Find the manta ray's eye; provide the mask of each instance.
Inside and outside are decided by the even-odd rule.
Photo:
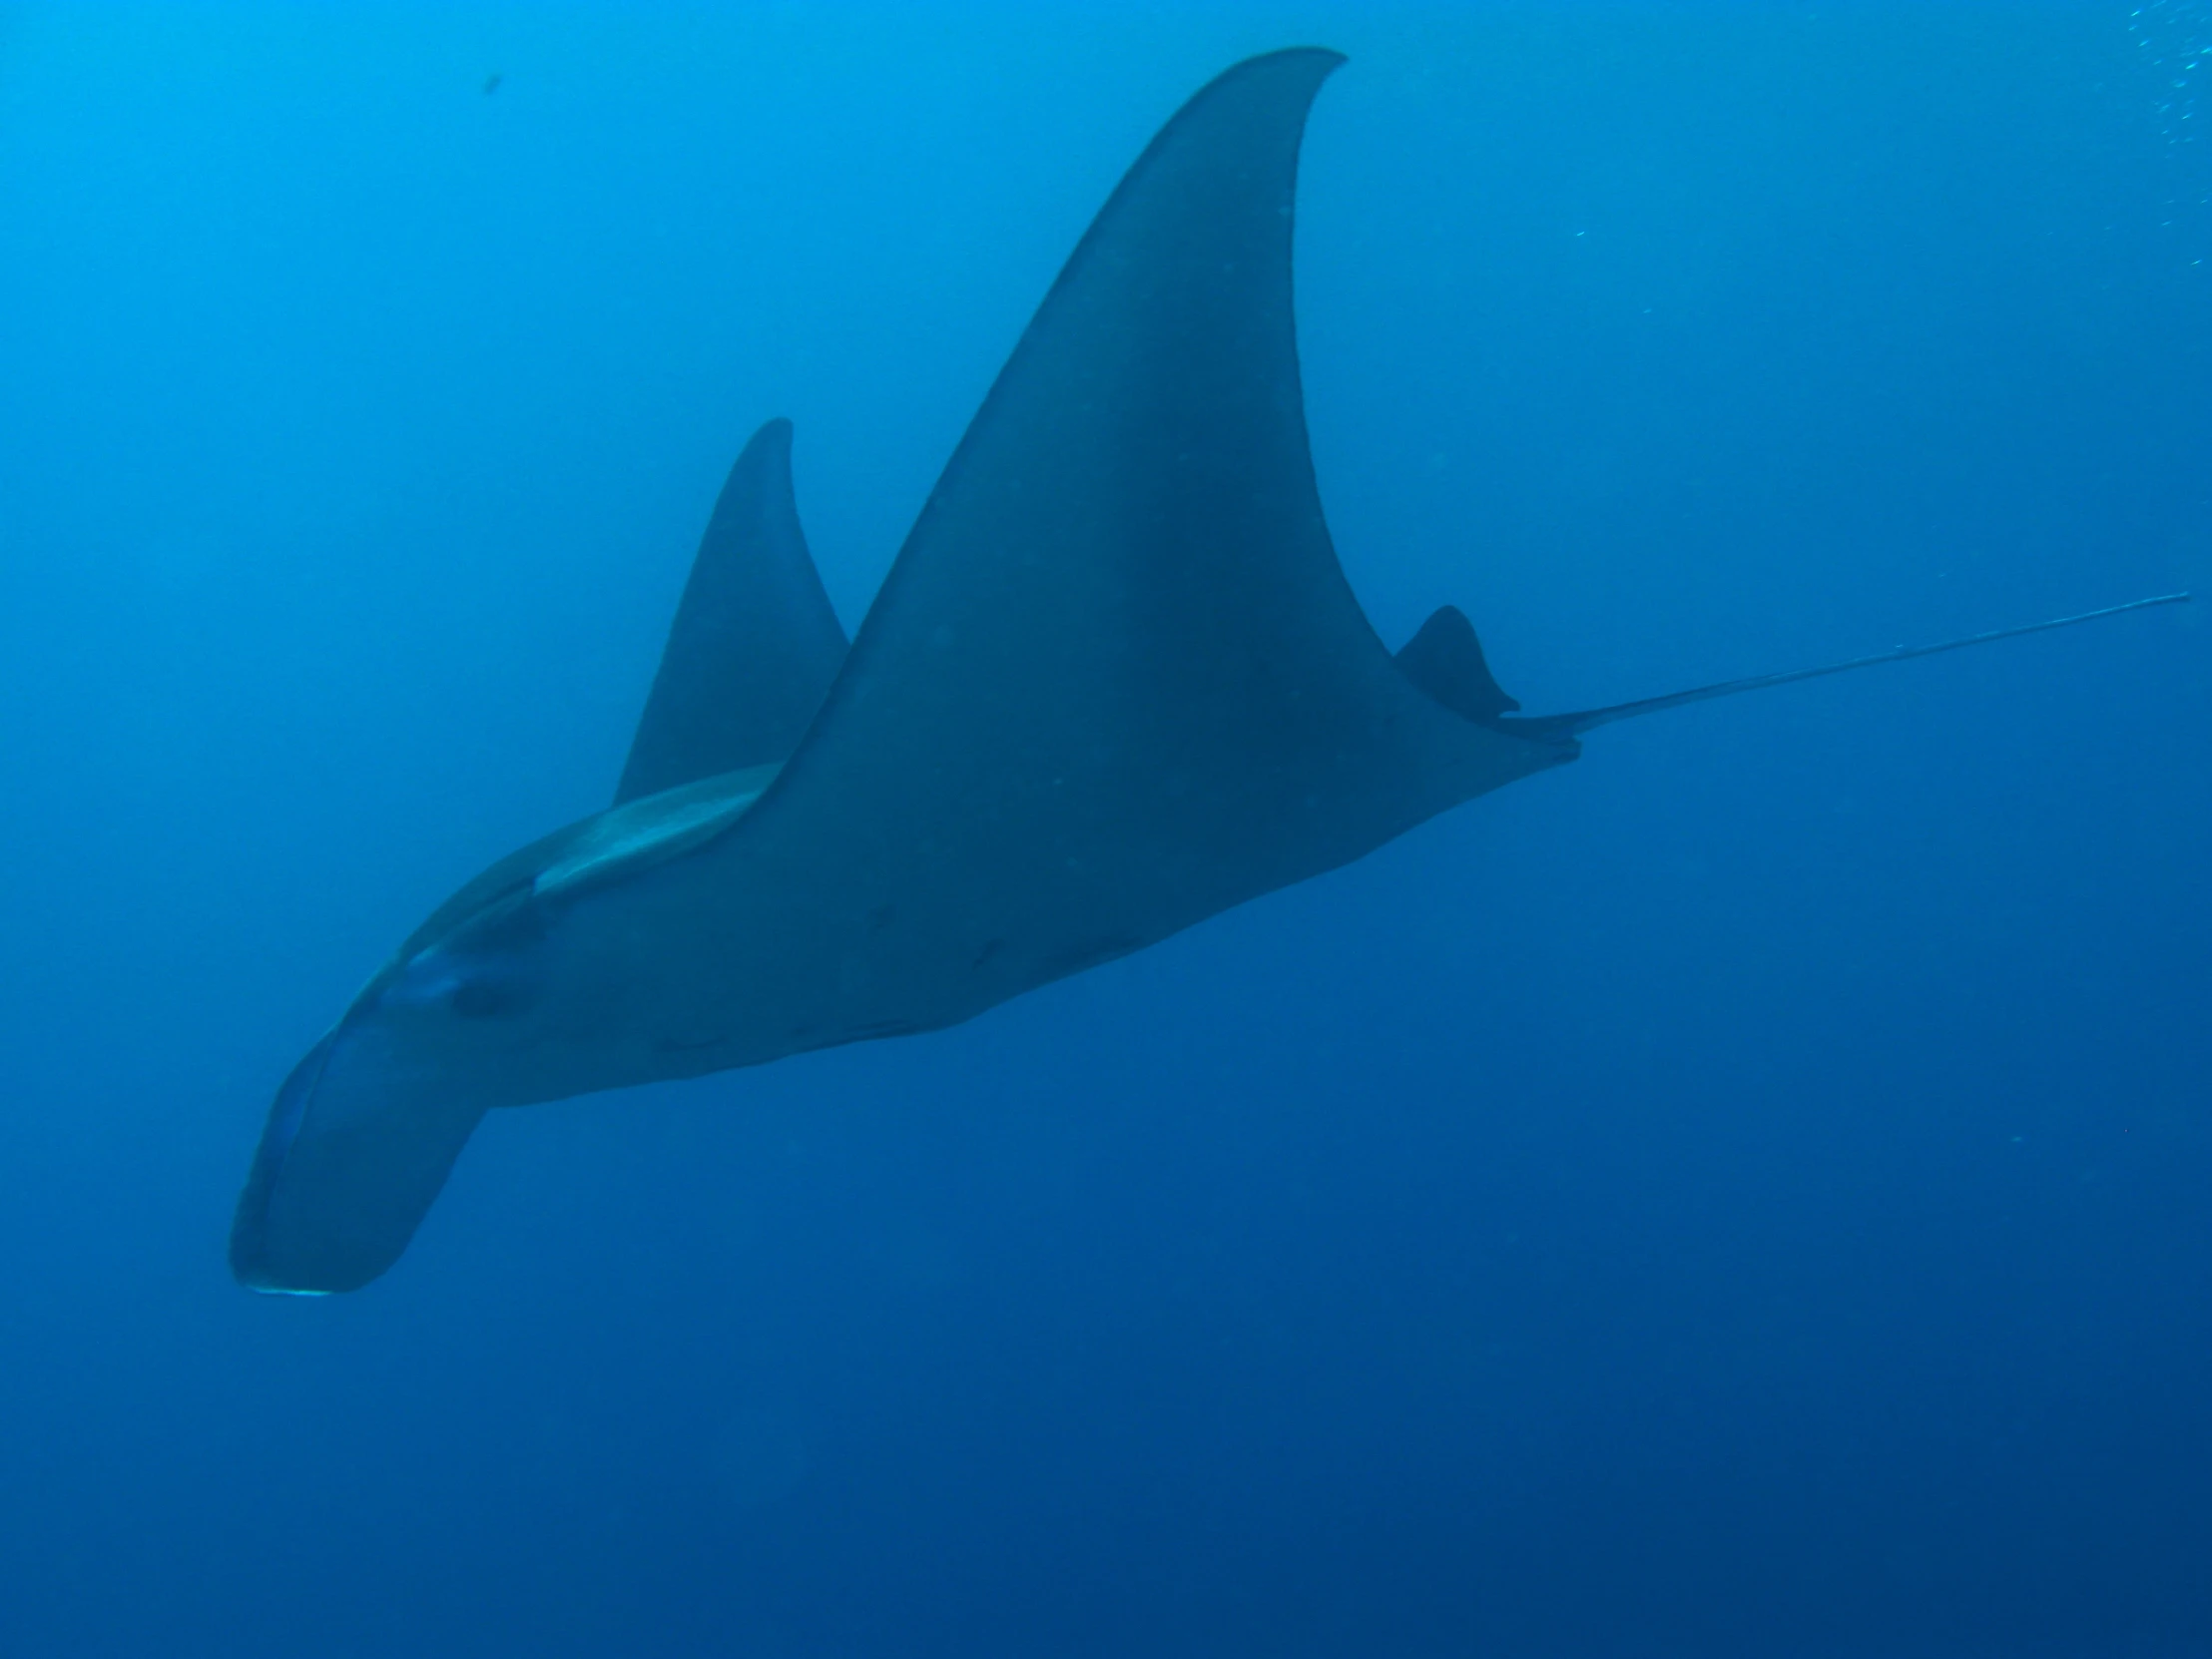
[[[447,998],[447,1004],[456,1016],[472,1019],[494,1018],[519,1012],[534,1000],[533,989],[524,975],[492,972],[475,974],[457,980]]]
[[[528,952],[482,952],[437,945],[410,961],[385,992],[386,1000],[399,1006],[447,1012],[462,1019],[479,1020],[512,1016],[525,1010],[537,1000],[542,978]]]
[[[406,962],[384,995],[397,1005],[442,1011],[470,1021],[514,1016],[534,1004],[542,988],[543,972],[540,952],[546,930],[542,909],[525,889],[502,898]]]

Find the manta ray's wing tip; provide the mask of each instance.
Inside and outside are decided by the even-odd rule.
[[[1311,75],[1317,84],[1346,62],[1347,55],[1330,48],[1318,46],[1295,46],[1259,54],[1235,64],[1215,78],[1212,87],[1272,72],[1302,70]]]

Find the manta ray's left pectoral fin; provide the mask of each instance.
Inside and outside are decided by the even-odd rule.
[[[843,661],[847,643],[813,563],[798,516],[791,476],[792,425],[776,418],[759,429],[734,464],[699,549],[615,798],[617,805],[713,776],[783,762],[795,749]]]

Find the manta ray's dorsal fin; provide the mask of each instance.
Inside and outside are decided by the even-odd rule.
[[[790,470],[792,423],[779,418],[766,423],[752,438],[732,468],[700,546],[616,794],[616,805],[715,775],[782,761],[794,750],[839,668],[847,644],[809,553],[796,508]]]
[[[1576,737],[1597,727],[1689,704],[2035,634],[2145,609],[2190,601],[2189,592],[2177,592],[2014,628],[1988,632],[1931,645],[1898,647],[1890,651],[1820,667],[1735,680],[1613,706],[1559,715],[1500,721],[1502,727],[1543,741]]]
[[[1472,626],[1457,608],[1446,605],[1435,611],[1396,656],[1397,665],[1412,683],[1443,706],[1468,719],[1487,723],[1518,710],[1521,705],[1499,687],[1489,669]]]

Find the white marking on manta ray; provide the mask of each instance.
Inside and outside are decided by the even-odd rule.
[[[1373,632],[1340,570],[1313,482],[1290,289],[1295,173],[1308,106],[1341,58],[1308,48],[1248,60],[1197,93],[1139,157],[1069,259],[950,460],[848,649],[809,557],[790,487],[788,422],[764,425],[737,462],[708,525],[612,808],[499,859],[418,926],[278,1090],[233,1224],[233,1272],[256,1290],[314,1295],[359,1288],[397,1261],[484,1111],[775,1060],[811,1048],[944,1026],[1361,856],[1452,806],[1577,758],[1582,732],[1682,704],[2182,601],[2180,593],[1995,634],[1570,714],[1516,719],[1463,615],[1445,606],[1393,657]]]

